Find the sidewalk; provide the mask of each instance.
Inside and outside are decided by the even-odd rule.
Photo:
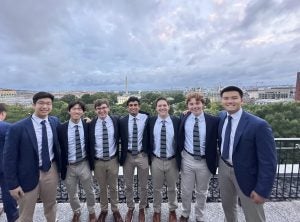
[[[300,200],[293,200],[295,201],[275,202],[267,202],[265,205],[265,209],[267,221],[274,222],[300,222]],[[220,203],[207,203],[207,222],[223,222],[224,218],[222,208]],[[69,203],[59,203],[58,206],[58,211],[57,218],[59,222],[69,222],[72,218],[72,214],[71,209]],[[34,222],[44,222],[45,220],[43,213],[42,204],[37,204],[34,218]],[[168,213],[167,204],[162,204],[162,220],[163,222],[167,221],[168,217]],[[146,212],[146,221],[151,222],[152,218],[153,210],[151,203]],[[83,208],[81,218],[81,222],[87,221],[88,215],[86,205],[82,204]],[[124,219],[127,210],[126,204],[120,204],[120,211]],[[239,211],[239,222],[245,222],[241,209]],[[107,222],[113,221],[112,213],[110,211],[107,218]],[[134,221],[138,221],[138,210],[135,210],[134,217]],[[6,221],[5,213],[0,216],[0,221],[2,222]],[[97,216],[99,215],[100,207],[98,202],[96,208]],[[190,221],[194,222],[195,220],[193,216],[193,208],[192,211]],[[180,215],[180,203],[177,212],[178,218]],[[138,205],[136,205],[136,209],[138,209]]]

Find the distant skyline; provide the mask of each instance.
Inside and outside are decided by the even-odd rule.
[[[97,0],[86,1],[82,0],[76,1],[2,0],[0,10],[0,88],[7,88],[27,90],[73,91],[80,90],[100,91],[105,90],[125,91],[125,77],[128,76],[128,90],[150,90],[192,87],[215,87],[235,84],[242,87],[252,85],[295,85],[297,73],[300,69],[300,0],[205,0],[201,1],[189,0],[163,0],[101,1]]]

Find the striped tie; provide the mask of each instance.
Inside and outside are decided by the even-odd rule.
[[[109,145],[108,136],[108,132],[106,124],[106,121],[103,120],[102,122],[103,132],[102,139],[103,137],[103,158],[105,159],[109,159]]]
[[[132,139],[132,155],[137,155],[138,153],[138,129],[136,121],[136,118],[133,118],[133,122],[134,120],[133,124]]]
[[[198,117],[195,117],[195,122],[193,130],[193,145],[194,159],[198,160],[201,159],[200,143],[199,126],[199,121]]]
[[[80,161],[82,158],[82,153],[81,144],[80,135],[78,127],[80,126],[76,125],[75,126],[75,136],[76,152],[76,161]]]
[[[161,132],[160,137],[161,135],[160,140],[160,156],[161,158],[165,158],[167,157],[166,148],[166,127],[165,122],[167,121],[163,120],[161,121],[162,123]]]

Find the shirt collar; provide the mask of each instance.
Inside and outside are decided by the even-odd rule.
[[[76,126],[77,125],[80,127],[82,127],[83,126],[82,121],[81,119],[77,124],[75,123],[70,120],[69,121],[69,126],[72,128]]]
[[[231,114],[227,113],[227,117],[229,115],[234,119],[239,119],[241,117],[243,110],[241,107],[238,111],[230,115]]]
[[[168,117],[164,119],[159,116],[157,118],[159,122],[162,122],[163,120],[167,123],[171,121],[171,119],[169,115]]]
[[[197,117],[199,120],[199,121],[204,119],[204,112],[203,112],[198,116]],[[196,116],[192,113],[191,112],[191,116],[193,119],[196,118]]]
[[[40,123],[44,120],[47,122],[49,122],[48,119],[48,117],[44,119],[40,118],[34,114],[32,114],[32,119],[37,122]]]

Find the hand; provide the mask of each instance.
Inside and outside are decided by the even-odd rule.
[[[190,110],[185,110],[182,112],[184,116],[185,115],[189,112],[189,111]]]
[[[19,200],[24,194],[24,193],[21,187],[20,186],[16,188],[17,189],[11,190],[9,191],[11,196],[16,200]]]
[[[262,204],[265,203],[266,199],[258,194],[254,191],[252,191],[250,195],[250,197],[254,203],[258,204]]]

